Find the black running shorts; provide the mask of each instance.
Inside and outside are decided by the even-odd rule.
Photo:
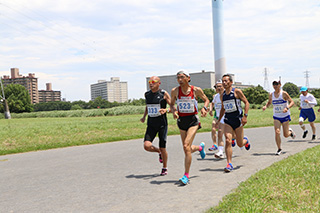
[[[159,147],[162,148],[166,148],[167,134],[167,125],[162,126],[160,127],[156,127],[148,125],[147,129],[145,134],[144,141],[148,141],[153,142],[153,141],[157,134],[158,132],[159,142]]]
[[[198,124],[198,129],[202,128],[201,127],[199,119],[200,118],[196,115],[191,115],[189,116],[182,116],[177,119],[177,124],[179,128],[180,129],[186,131],[191,127],[193,126],[197,126]]]
[[[242,122],[242,117],[228,118],[225,117],[224,121],[225,123],[226,124],[232,127],[233,131],[234,130],[241,126],[242,125],[241,120]]]

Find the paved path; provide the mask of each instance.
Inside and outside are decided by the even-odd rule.
[[[227,174],[222,171],[226,164],[226,160],[215,160],[212,152],[208,153],[206,158],[202,160],[198,152],[193,154],[193,160],[190,175],[190,184],[186,186],[181,186],[176,182],[184,173],[184,156],[179,136],[168,136],[169,174],[163,177],[159,175],[161,167],[156,154],[145,152],[142,146],[142,139],[94,145],[82,146],[19,154],[0,156],[0,212],[151,212],[202,212],[218,203],[224,196],[237,187],[239,183],[245,180],[259,170],[267,167],[273,163],[303,150],[320,144],[320,140],[313,141],[300,139],[302,132],[299,126],[292,126],[297,133],[297,138],[294,140],[282,138],[284,154],[280,156],[275,156],[276,148],[274,137],[273,127],[245,129],[245,133],[250,139],[252,146],[251,151],[241,150],[237,147],[234,148],[233,164],[236,169],[232,172]],[[197,145],[202,141],[207,142],[206,151],[210,144],[210,133],[198,133],[193,144]],[[316,124],[319,133],[320,124]],[[312,135],[308,135],[309,140]]]

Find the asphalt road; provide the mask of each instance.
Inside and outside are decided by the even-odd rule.
[[[244,181],[259,170],[263,169],[278,161],[303,150],[320,144],[320,140],[311,141],[310,127],[308,124],[309,134],[306,139],[301,139],[302,131],[299,126],[291,127],[297,132],[296,140],[282,138],[284,155],[274,156],[277,149],[274,139],[274,131],[272,127],[245,129],[245,134],[249,137],[251,144],[251,151],[241,150],[237,146],[233,150],[233,165],[236,169],[230,173],[224,173],[223,169],[226,165],[226,159],[220,160],[215,159],[212,152],[208,152],[206,157],[203,161],[198,152],[194,153],[190,174],[190,184],[183,186],[177,183],[184,173],[184,154],[179,136],[169,136],[167,146],[169,156],[168,169],[169,174],[165,176],[159,176],[161,165],[158,161],[158,154],[144,151],[142,139],[100,144],[65,148],[19,154],[0,156],[0,212],[140,212],[202,212],[219,203],[225,195],[229,193],[238,186],[240,182]],[[201,141],[206,142],[206,150],[212,145],[210,133],[198,133],[194,141],[194,145],[199,145]],[[320,124],[316,124],[319,133]],[[154,142],[158,145],[158,139]]]

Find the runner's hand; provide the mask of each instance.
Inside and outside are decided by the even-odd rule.
[[[241,124],[242,122],[242,126],[246,126],[245,125],[247,122],[247,117],[245,115],[243,118],[242,116]]]
[[[180,118],[179,117],[178,112],[176,110],[173,114],[173,118],[176,119]]]
[[[145,117],[144,117],[139,120],[143,123],[145,122]]]
[[[166,114],[167,110],[162,108],[160,109],[159,110],[160,114],[163,114],[161,115]]]
[[[201,117],[206,117],[207,113],[207,112],[203,107],[201,110]]]

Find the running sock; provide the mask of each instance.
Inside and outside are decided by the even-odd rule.
[[[223,146],[219,146],[218,149],[219,152],[222,153],[223,153],[223,149],[224,147]]]
[[[189,179],[189,173],[185,173],[184,175]]]
[[[202,151],[203,147],[201,146],[199,146],[199,151]]]

